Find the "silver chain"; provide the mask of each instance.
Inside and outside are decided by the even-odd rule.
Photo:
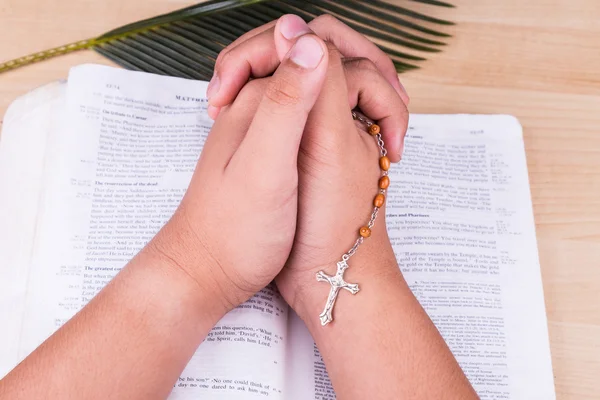
[[[376,135],[376,136],[378,147],[379,145],[380,154],[382,157],[387,155],[387,151],[384,146],[384,144],[381,133],[380,133]],[[386,174],[387,174],[387,171],[382,171]]]
[[[358,248],[364,241],[364,237],[360,236],[355,242],[351,249],[342,256],[342,260],[347,261],[355,254]],[[383,157],[387,155],[387,151],[384,146],[385,146],[381,133],[378,133],[375,137],[379,148],[380,156]],[[352,115],[353,119],[357,120],[365,124],[368,128],[374,124],[374,123],[362,115],[355,111],[352,111]],[[369,221],[367,225],[370,230],[374,225],[379,212],[380,207],[374,207],[374,208]],[[385,195],[386,191],[385,189],[380,189],[379,192]],[[382,171],[382,176],[388,175],[388,171]]]
[[[369,127],[374,124],[373,123],[373,122],[367,119],[367,118],[355,111],[352,111],[352,115],[353,119],[357,120],[367,125],[367,127]]]
[[[377,216],[379,211],[379,207],[374,207],[374,209],[371,215],[370,222],[369,220],[368,227],[371,228],[374,226],[375,220]]]
[[[364,239],[362,236],[358,238],[351,249],[341,257],[343,261],[348,261],[348,259],[354,255],[360,245],[363,243]]]

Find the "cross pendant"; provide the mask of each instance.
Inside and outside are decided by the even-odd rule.
[[[331,286],[328,298],[324,310],[320,315],[321,326],[324,326],[333,321],[332,311],[340,289],[345,289],[354,294],[358,293],[359,289],[358,284],[351,284],[344,281],[343,276],[345,270],[349,267],[346,261],[343,260],[337,263],[337,271],[335,275],[330,276],[321,271],[316,274],[317,281],[324,282],[328,282]]]

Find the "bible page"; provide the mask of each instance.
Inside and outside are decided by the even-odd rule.
[[[409,285],[439,330],[482,399],[500,399],[547,400],[555,397],[542,284],[522,130],[517,120],[511,116],[457,115],[452,116],[412,115],[402,162],[389,174],[393,184],[389,194],[386,214],[388,231],[400,266]]]
[[[287,399],[292,400],[336,400],[335,392],[331,384],[324,362],[314,341],[309,331],[304,322],[293,310],[289,310],[288,331],[286,375],[285,391],[288,395]]]
[[[201,149],[212,124],[206,113],[206,83],[99,66],[85,65],[71,69],[67,90],[66,123],[57,139],[58,151],[53,159],[43,216],[37,234],[19,350],[20,358],[24,357],[89,301],[153,236],[172,215],[188,185]],[[231,399],[282,398],[284,347],[288,308],[274,287],[268,287],[220,321],[197,351],[176,384],[170,399]]]
[[[27,289],[27,281],[39,208],[43,192],[44,180],[44,164],[47,153],[53,151],[46,143],[54,133],[57,118],[64,106],[65,82],[53,82],[37,89],[19,98],[12,103],[3,118],[2,131],[0,138],[0,319],[1,323],[0,336],[0,378],[7,374],[16,363],[18,359],[17,349]]]
[[[479,395],[482,399],[547,400],[555,398],[542,285],[522,132],[518,120],[508,116],[454,115],[411,115],[402,161],[390,170],[391,185],[388,194],[386,220],[389,236],[401,269],[412,290],[439,330]],[[288,368],[286,388],[291,387],[292,399],[334,400],[335,396],[322,359],[308,330],[300,318],[291,312],[289,324]],[[360,294],[351,301],[360,301]]]

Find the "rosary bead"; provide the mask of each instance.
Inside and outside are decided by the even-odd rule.
[[[369,128],[369,133],[372,135],[376,135],[380,133],[380,127],[376,124],[372,124]]]
[[[382,176],[379,180],[379,188],[382,189],[386,189],[389,187],[390,183],[390,178],[386,175],[384,176]]]
[[[366,238],[370,237],[371,233],[371,229],[365,226],[360,228],[359,233],[361,237]]]
[[[385,171],[388,171],[390,167],[390,161],[388,157],[386,156],[382,156],[381,158],[380,156],[379,162],[380,168]]]
[[[373,203],[374,206],[379,208],[382,207],[385,201],[385,195],[384,195],[381,193],[375,196]]]

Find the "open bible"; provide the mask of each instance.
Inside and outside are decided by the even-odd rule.
[[[0,147],[0,372],[1,378],[88,302],[159,230],[173,213],[185,191],[212,123],[206,113],[206,83],[93,65],[72,68],[67,82],[52,83],[15,100],[4,118]],[[386,212],[389,234],[400,266],[409,285],[442,334],[482,399],[551,399],[555,398],[542,286],[522,133],[519,123],[511,116],[453,115],[411,115],[402,162],[390,169],[391,181]],[[200,346],[172,390],[171,399],[336,399],[323,362],[305,325],[280,297],[274,286],[269,286],[223,318]]]

